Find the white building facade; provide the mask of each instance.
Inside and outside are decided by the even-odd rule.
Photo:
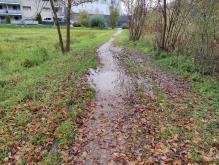
[[[21,10],[20,1],[18,0],[0,0],[0,23],[4,23],[5,22],[7,17],[10,17],[11,19],[11,23],[15,23],[19,22],[22,18],[22,14]]]
[[[39,14],[40,12],[43,21],[53,22],[53,16],[51,6],[49,0],[21,0],[21,4],[22,16],[23,19],[32,19],[36,18],[37,14]],[[57,14],[60,19],[63,19],[65,15],[64,7],[62,7],[58,5],[55,6]]]
[[[27,22],[27,24],[37,24],[36,17],[39,14],[41,14],[42,20],[43,22],[52,23],[53,21],[53,14],[50,4],[49,0],[0,0],[0,23],[5,23],[7,19],[7,17],[10,17],[11,23],[14,24],[21,24]],[[120,12],[121,16],[123,14],[122,11],[122,7],[121,0],[95,0],[97,1],[84,3],[78,6],[73,6],[72,8],[72,12],[76,15],[82,11],[86,11],[90,14],[92,15],[97,14],[103,15],[105,19],[108,19],[108,17],[110,13],[110,7],[113,6],[117,7]],[[57,14],[60,20],[65,20],[65,15],[66,11],[64,5],[58,5],[58,3],[55,4]]]
[[[73,12],[73,18],[72,22],[74,22],[74,21],[77,17],[80,12],[85,11],[89,13],[87,14],[94,15],[102,15],[104,18],[107,25],[108,18],[109,20],[110,11],[110,7],[116,7],[120,13],[120,18],[118,22],[117,21],[117,26],[121,27],[123,24],[127,22],[128,17],[124,15],[124,13],[121,0],[97,0],[93,2],[90,2],[84,3],[78,6],[73,6],[72,10]]]
[[[121,0],[97,0],[94,2],[88,2],[72,8],[73,12],[74,13],[78,13],[82,11],[86,11],[90,14],[96,14],[105,15],[109,15],[110,13],[110,7],[113,6],[117,7],[118,9],[121,13],[122,15],[122,9]]]
[[[39,14],[40,12],[43,21],[48,22],[53,22],[53,17],[52,10],[50,5],[49,0],[4,0],[0,0],[0,23],[5,23],[7,17],[10,17],[12,25],[13,24],[18,24],[27,21],[27,22],[32,20],[32,21],[36,19],[37,14]],[[60,19],[64,19],[65,14],[64,7],[63,7],[56,5],[56,8],[57,14]],[[31,21],[30,24],[32,24]]]

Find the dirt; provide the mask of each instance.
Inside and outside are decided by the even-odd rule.
[[[119,60],[121,64],[126,70],[130,70],[127,68],[127,63],[131,63],[130,62],[134,63],[134,65],[138,66],[138,71],[135,72],[141,72],[140,74],[138,73],[134,73],[133,75],[133,71],[128,71],[132,76],[133,78],[137,79],[139,85],[144,86],[144,89],[150,97],[153,97],[154,95],[152,90],[152,86],[155,85],[159,87],[161,89],[171,98],[181,97],[185,97],[191,94],[191,87],[188,82],[184,79],[166,71],[164,71],[160,68],[158,63],[149,56],[151,55],[146,55],[143,53],[137,50],[129,50],[125,48],[124,47],[117,58],[119,59]]]
[[[191,155],[199,149],[194,149],[193,142],[195,138],[185,135],[191,133],[196,127],[193,117],[193,112],[194,104],[200,103],[200,98],[192,93],[190,85],[184,79],[173,74],[162,70],[155,61],[148,56],[137,51],[125,49],[114,45],[113,42],[120,33],[119,30],[111,39],[97,50],[97,59],[99,59],[99,65],[96,70],[90,69],[88,78],[91,85],[95,90],[96,94],[95,102],[91,105],[91,113],[83,121],[77,132],[70,155],[74,156],[70,164],[81,165],[129,165],[152,164],[192,164]],[[201,135],[194,131],[197,143],[204,144],[199,140]],[[206,156],[210,154],[203,151],[201,156],[204,160]],[[143,87],[143,91],[139,88]]]
[[[91,84],[94,88],[96,92],[96,107],[93,111],[88,119],[83,123],[85,123],[79,130],[79,134],[76,139],[76,145],[74,149],[75,159],[72,163],[75,164],[83,164],[87,165],[100,164],[124,164],[124,160],[118,159],[118,155],[121,155],[123,150],[125,150],[127,139],[125,133],[120,130],[121,126],[119,121],[123,118],[127,110],[126,104],[131,99],[129,99],[132,94],[133,89],[132,80],[126,73],[118,64],[117,60],[114,56],[116,53],[121,51],[119,47],[113,46],[113,42],[116,36],[121,32],[119,30],[110,40],[99,48],[97,52],[98,59],[100,60],[100,66],[95,70],[90,69],[89,76],[89,80]]]

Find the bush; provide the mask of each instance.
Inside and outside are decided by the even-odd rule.
[[[74,27],[81,27],[81,24],[80,23],[75,21],[73,24]]]
[[[88,27],[89,25],[90,18],[89,14],[85,11],[81,11],[83,12],[80,12],[78,17],[77,18],[77,22],[80,23],[81,26]]]
[[[8,82],[5,80],[0,80],[0,87],[2,87],[2,88],[6,86]]]
[[[36,21],[37,20],[39,24],[42,24],[42,18],[40,13],[38,13],[36,17]]]
[[[26,68],[30,68],[34,66],[34,62],[29,59],[25,59],[23,63],[22,62],[22,66]]]
[[[122,25],[122,29],[128,29],[128,25],[129,24],[125,23]]]
[[[118,9],[114,7],[110,7],[110,14],[108,22],[109,24],[112,28],[113,30],[115,28],[119,19],[120,15]]]
[[[6,16],[6,22],[7,24],[11,24],[11,17],[10,16]]]
[[[103,17],[99,15],[94,15],[96,16],[92,16],[90,20],[90,27],[97,27],[101,29],[103,29],[105,26],[105,21]]]

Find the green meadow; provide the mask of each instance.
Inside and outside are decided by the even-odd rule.
[[[86,114],[85,110],[88,102],[92,100],[93,96],[93,92],[86,83],[86,74],[89,68],[96,68],[96,62],[95,52],[98,47],[110,38],[114,32],[113,30],[81,29],[72,29],[72,33],[71,52],[67,54],[60,54],[58,39],[55,27],[48,27],[36,26],[32,27],[12,26],[0,26],[0,120],[0,162],[17,161],[24,164],[28,162],[38,162],[55,164],[64,160],[66,155],[63,154],[74,134],[76,121],[79,116]],[[64,35],[66,29],[62,29]]]

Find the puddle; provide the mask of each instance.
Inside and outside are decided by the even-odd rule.
[[[119,95],[124,94],[122,95],[129,93],[131,86],[131,78],[126,75],[124,71],[120,68],[115,57],[114,56],[114,52],[119,51],[118,49],[120,49],[118,47],[114,47],[112,43],[114,39],[120,32],[117,32],[115,36],[109,41],[98,49],[97,53],[100,61],[100,66],[96,69],[98,70],[90,70],[90,74],[89,79],[91,83],[91,84],[95,89],[97,93],[97,99],[99,95],[100,96],[103,96],[114,95],[115,97]]]
[[[113,46],[114,39],[118,36],[121,31],[118,31],[108,42],[103,45],[98,49],[97,54],[100,64],[96,70],[90,69],[88,78],[90,83],[96,92],[96,109],[92,113],[88,120],[80,130],[81,134],[80,136],[84,141],[83,145],[80,150],[80,154],[76,156],[78,158],[72,163],[79,164],[88,165],[99,164],[103,165],[112,164],[121,164],[114,161],[114,153],[119,152],[121,148],[123,148],[126,142],[124,134],[122,134],[118,123],[119,118],[123,117],[126,111],[127,98],[131,96],[133,89],[132,80],[118,64],[115,54],[120,51],[120,48]]]

